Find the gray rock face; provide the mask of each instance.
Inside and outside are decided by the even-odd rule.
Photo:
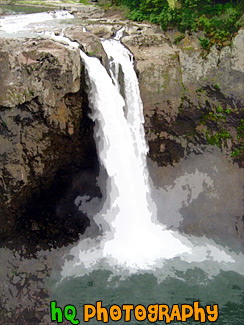
[[[98,58],[105,66],[107,62],[107,56],[100,41],[99,37],[95,35],[88,32],[84,32],[82,27],[78,26],[72,26],[74,27],[67,28],[65,29],[64,34],[68,38],[73,41],[77,41],[80,45],[82,49],[87,55],[92,56]]]
[[[0,40],[1,54],[1,71],[2,77],[0,83],[1,90],[0,105],[7,107],[13,107],[29,101],[38,96],[41,105],[48,107],[53,107],[58,106],[65,94],[78,92],[80,88],[80,74],[81,68],[79,56],[79,51],[76,49],[69,49],[62,45],[50,40],[28,40],[24,42],[15,40],[6,41]]]
[[[138,71],[141,94],[144,106],[145,125],[150,151],[149,155],[152,159],[157,161],[158,165],[164,165],[175,162],[191,151],[201,151],[200,146],[208,143],[217,145],[235,158],[240,164],[244,165],[243,119],[244,93],[244,75],[243,71],[244,53],[243,49],[244,39],[244,31],[241,29],[233,41],[233,45],[224,47],[219,51],[214,44],[209,53],[205,53],[200,46],[197,35],[182,35],[183,39],[176,46],[177,33],[172,32],[165,34],[155,28],[141,25],[141,27],[132,26],[126,26],[122,41],[131,51],[135,57],[136,67]]]
[[[244,71],[243,66],[244,54],[243,50],[244,36],[244,31],[242,29],[234,39],[232,47],[228,46],[219,51],[214,44],[211,49],[209,54],[203,57],[200,49],[194,48],[195,44],[191,44],[192,48],[188,47],[182,46],[180,53],[180,61],[182,73],[182,80],[186,89],[191,89],[191,90],[206,86],[218,89],[225,97],[233,102],[233,105],[244,104],[243,91]]]
[[[34,193],[39,193],[41,186],[46,192],[52,182],[58,182],[56,175],[66,173],[66,177],[74,171],[92,165],[96,156],[91,121],[86,117],[88,108],[86,96],[84,92],[84,77],[78,48],[74,49],[50,40],[32,40],[23,41],[11,40],[0,40],[0,69],[1,73],[0,84],[0,159],[1,163],[0,176],[0,197],[2,231],[7,230],[17,216],[22,213],[21,209]]]

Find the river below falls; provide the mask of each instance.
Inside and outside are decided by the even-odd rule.
[[[170,260],[160,269],[145,272],[141,271],[131,274],[125,271],[118,271],[101,266],[80,276],[78,274],[65,277],[63,272],[66,264],[74,260],[75,250],[79,245],[80,241],[64,247],[48,250],[33,248],[33,254],[26,255],[27,248],[25,245],[12,249],[4,247],[0,248],[1,263],[0,272],[1,294],[1,317],[4,324],[50,324],[50,301],[56,301],[58,306],[74,305],[77,310],[76,319],[83,323],[83,309],[85,304],[96,305],[96,301],[102,301],[102,306],[108,308],[112,305],[130,304],[147,306],[151,304],[167,304],[168,306],[186,304],[192,305],[194,301],[199,301],[201,306],[218,304],[219,310],[219,317],[215,324],[243,325],[244,285],[244,276],[240,274],[244,270],[243,257],[239,262],[236,270],[228,270],[228,262],[224,271],[214,261],[197,265],[177,260]],[[191,228],[191,232],[207,233],[198,237],[204,243],[214,238],[213,243],[224,249],[228,248],[229,253],[234,255],[244,251],[239,238],[228,232],[234,227],[237,220],[233,216],[233,220],[224,216],[224,209],[220,210],[222,216],[212,213],[210,222],[211,198],[206,206],[206,195],[210,194],[214,187],[203,189],[199,196],[191,201],[188,196],[188,204],[183,204],[181,208],[177,209],[177,200],[185,201],[178,188],[173,186],[178,183],[184,189],[184,184],[178,180],[187,172],[187,183],[190,188],[195,188],[195,194],[200,190],[194,186],[202,182],[198,174],[196,182],[196,165],[201,170],[199,156],[190,156],[186,161],[182,161],[173,168],[169,167],[161,168],[164,175],[164,184],[161,189],[166,189],[171,183],[171,193],[169,187],[167,200],[168,204],[167,211],[172,213],[174,224],[169,227],[179,228],[177,220],[181,211],[181,226],[188,221],[196,226]],[[223,206],[223,199],[219,205],[217,194],[228,196],[223,190],[234,185],[238,187],[239,168],[229,162],[218,152],[209,152],[203,160],[203,165],[209,170],[218,164],[220,172],[225,175],[225,181],[217,172],[217,178],[211,175],[214,180],[215,187],[215,198],[217,205]],[[196,208],[200,214],[205,214],[204,218],[196,215]],[[100,324],[94,318],[89,322],[93,324]],[[192,324],[198,323],[188,318],[187,323]],[[131,324],[138,323],[131,316]],[[181,234],[187,231],[189,236],[189,230],[181,230]],[[213,159],[213,165],[206,162]],[[201,219],[203,224],[199,224],[197,219]],[[147,319],[142,324],[150,324]],[[156,320],[155,324],[165,323]],[[233,199],[234,206],[239,203]],[[232,177],[226,177],[227,171]],[[172,320],[172,324],[181,323]],[[169,225],[169,220],[163,219]],[[170,200],[171,194],[175,197]],[[15,241],[13,237],[13,247]],[[193,220],[195,215],[195,224]]]

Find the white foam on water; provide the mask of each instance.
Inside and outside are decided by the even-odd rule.
[[[42,23],[53,20],[66,19],[73,19],[74,17],[73,15],[68,12],[63,10],[63,11],[46,12],[29,14],[21,15],[11,15],[3,17],[0,18],[0,31],[3,31],[9,34],[14,34],[25,30],[33,31],[36,29],[40,28],[40,23]]]

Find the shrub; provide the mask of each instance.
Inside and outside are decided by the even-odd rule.
[[[199,39],[199,40],[203,48],[208,49],[210,48],[211,44],[216,43],[220,46],[229,44],[232,36],[240,28],[243,23],[241,19],[244,7],[244,1],[230,1],[224,0],[217,3],[213,0],[130,0],[112,0],[112,3],[117,5],[119,4],[127,6],[130,10],[129,18],[137,21],[148,20],[161,26],[165,30],[170,27],[177,27],[182,33],[186,30],[191,31],[203,30],[206,37]]]

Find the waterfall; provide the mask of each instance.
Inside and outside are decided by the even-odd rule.
[[[88,56],[80,50],[80,56],[83,61],[87,72],[88,94],[90,106],[92,111],[90,116],[95,124],[94,132],[100,163],[106,171],[108,176],[104,206],[94,219],[100,229],[100,233],[95,239],[83,236],[80,241],[70,252],[74,259],[65,261],[62,272],[62,276],[82,275],[92,269],[112,268],[117,270],[122,269],[130,272],[159,270],[162,266],[167,266],[162,272],[166,277],[171,271],[169,269],[185,270],[190,267],[200,267],[209,274],[213,275],[219,272],[220,268],[224,270],[233,270],[243,274],[243,255],[234,253],[205,238],[200,239],[192,236],[187,238],[176,231],[169,230],[163,225],[156,222],[156,206],[153,201],[149,184],[149,178],[146,161],[146,155],[148,150],[145,139],[143,109],[138,82],[133,65],[133,56],[120,42],[121,31],[114,39],[101,41],[109,59],[108,72],[98,59]],[[73,18],[68,14],[63,12],[54,14],[40,14],[30,15],[26,20],[19,16],[15,21],[8,18],[0,20],[2,30],[8,33],[19,31],[29,30],[29,23],[35,21],[40,22],[55,19],[62,17]],[[50,32],[45,32],[44,35],[72,47],[79,48],[79,44],[71,41],[62,34],[57,36]],[[170,261],[170,268],[166,265]]]
[[[170,268],[184,270],[190,267],[200,267],[210,275],[218,274],[220,269],[240,271],[242,263],[242,256],[232,253],[208,239],[187,238],[176,231],[169,230],[164,226],[155,222],[157,213],[155,205],[152,199],[146,162],[147,148],[143,125],[143,109],[138,82],[133,65],[133,55],[120,43],[118,35],[115,39],[105,40],[102,43],[109,60],[109,73],[97,58],[90,57],[80,50],[80,54],[85,66],[87,75],[89,103],[92,111],[90,118],[95,122],[94,133],[100,163],[106,170],[108,177],[106,189],[106,200],[102,209],[94,218],[102,233],[95,238],[82,238],[78,244],[69,253],[75,257],[71,260],[66,260],[61,273],[63,278],[70,276],[80,276],[96,269],[110,269],[117,272],[135,273],[139,271],[154,272],[158,278],[164,278],[169,274],[175,274]],[[79,44],[71,41],[62,35],[51,37],[66,43],[70,46],[78,48]],[[119,81],[121,71],[124,79],[122,92]],[[160,271],[170,260],[171,266],[165,271]]]
[[[200,267],[210,275],[217,274],[220,269],[240,270],[242,263],[242,256],[232,253],[208,239],[187,238],[176,231],[169,230],[163,225],[155,223],[156,217],[156,208],[151,196],[146,160],[147,148],[143,125],[143,109],[138,82],[133,65],[133,56],[120,42],[118,36],[114,39],[101,41],[109,59],[109,73],[97,58],[89,57],[83,51],[79,51],[86,68],[89,87],[89,101],[92,112],[90,116],[95,123],[94,132],[100,163],[106,170],[108,177],[106,189],[106,201],[103,208],[94,218],[101,230],[101,234],[94,239],[90,238],[83,238],[69,253],[75,257],[72,261],[65,261],[61,275],[65,277],[74,275],[80,276],[95,269],[111,269],[115,272],[124,272],[135,273],[139,271],[154,272],[158,278],[164,278],[169,274],[175,273],[166,266],[167,271],[158,271],[170,261],[172,269],[186,270],[191,262],[191,267]],[[72,42],[62,36],[57,36],[70,45],[78,47],[78,43]],[[123,90],[119,82],[121,72],[124,77]]]
[[[164,230],[162,226],[157,225],[152,222],[155,217],[156,210],[151,198],[146,161],[147,146],[145,141],[143,109],[137,77],[133,67],[133,58],[131,54],[117,39],[103,41],[103,46],[109,58],[110,73],[112,80],[104,68],[100,63],[96,66],[93,58],[89,58],[82,56],[87,67],[91,87],[90,100],[93,110],[92,118],[99,124],[96,135],[98,139],[105,139],[105,141],[97,141],[100,160],[109,175],[112,186],[106,196],[111,197],[111,211],[101,217],[110,218],[113,238],[105,242],[103,253],[105,257],[116,259],[119,263],[132,267],[146,268],[154,263],[158,258],[167,257],[173,257],[184,252],[190,252],[189,248],[183,245],[170,231]],[[123,71],[125,100],[120,96],[119,71]],[[113,216],[111,221],[111,213]]]

